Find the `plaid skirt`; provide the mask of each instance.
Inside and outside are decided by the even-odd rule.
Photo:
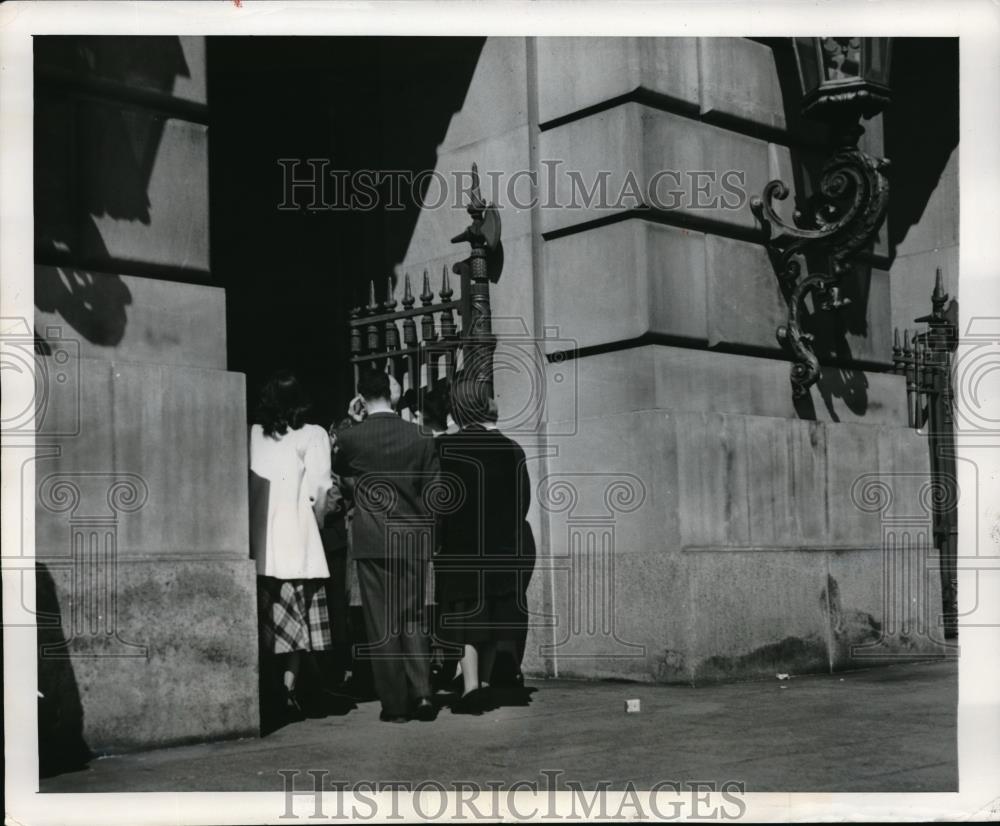
[[[300,650],[308,651],[327,650],[332,647],[332,639],[325,587],[326,581],[322,579],[283,580],[264,576],[258,576],[258,606],[263,652],[270,654],[282,654]]]

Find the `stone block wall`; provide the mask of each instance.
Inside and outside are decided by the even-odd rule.
[[[244,376],[226,371],[225,290],[214,285],[209,271],[207,117],[204,37],[125,38],[36,38],[36,264],[34,329],[46,394],[37,413],[35,542],[39,646],[39,724],[43,773],[81,756],[259,732],[255,573],[248,551],[246,414]]]
[[[507,261],[501,282],[491,290],[499,337],[496,386],[503,427],[525,446],[535,490],[530,518],[541,553],[528,598],[536,618],[527,663],[538,674],[690,682],[849,667],[946,652],[939,628],[940,586],[932,560],[930,513],[922,496],[929,478],[926,441],[905,427],[905,386],[891,372],[892,327],[911,305],[926,313],[931,280],[915,283],[900,268],[923,265],[918,255],[957,256],[957,236],[945,238],[956,191],[943,176],[925,216],[896,250],[883,228],[850,287],[855,303],[817,334],[818,349],[828,364],[805,404],[792,404],[787,358],[774,337],[788,312],[747,201],[775,177],[788,181],[793,194],[778,207],[785,218],[811,190],[824,155],[825,129],[800,117],[788,57],[766,42],[735,38],[595,38],[490,38],[484,49],[466,100],[439,151],[437,170],[446,175],[475,161],[505,182],[522,170],[513,189],[484,182],[484,194],[501,205]],[[465,222],[458,211],[425,209],[399,272],[455,261],[429,249]],[[884,155],[882,117],[867,122],[862,145],[874,155]],[[629,175],[642,184],[668,169],[657,190],[627,193]]]

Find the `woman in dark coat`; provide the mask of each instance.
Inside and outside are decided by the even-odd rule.
[[[461,429],[457,433],[441,435],[438,440],[442,484],[449,489],[448,503],[442,503],[439,550],[435,559],[436,593],[441,619],[438,632],[440,640],[460,651],[464,694],[451,708],[455,713],[478,713],[492,705],[486,691],[499,645],[514,652],[524,635],[527,617],[520,580],[527,556],[533,549],[526,517],[530,499],[530,481],[522,448],[495,428],[495,406],[486,385],[466,377],[453,384],[451,401],[452,415]]]

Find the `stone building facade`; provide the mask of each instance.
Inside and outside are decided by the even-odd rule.
[[[929,82],[957,96],[957,44],[941,40],[897,43],[893,110],[865,124],[864,149],[895,162],[889,218],[848,285],[852,306],[816,324],[823,376],[805,401],[792,400],[788,359],[774,337],[788,310],[748,201],[775,177],[792,184],[786,215],[809,193],[826,149],[824,128],[800,118],[791,45],[776,38],[457,38],[437,65],[410,44],[344,46],[304,39],[296,48],[330,73],[284,92],[322,109],[306,151],[328,142],[334,164],[432,168],[446,178],[479,164],[485,195],[501,207],[506,265],[492,292],[500,424],[525,446],[534,487],[530,520],[540,552],[528,599],[535,619],[525,666],[536,675],[690,683],[852,667],[949,651],[939,629],[940,583],[932,564],[931,519],[921,496],[930,478],[926,438],[907,426],[905,380],[892,373],[892,330],[926,313],[937,267],[951,296],[958,294],[957,111],[928,126],[920,102]],[[72,478],[84,495],[70,513],[38,495],[38,553],[67,558],[73,519],[104,508],[107,491],[84,489],[75,473],[138,477],[143,506],[114,515],[116,634],[79,633],[72,624],[76,602],[111,600],[74,585],[73,565],[45,565],[70,657],[40,663],[41,673],[82,708],[79,732],[92,749],[109,750],[244,734],[257,728],[254,572],[247,557],[246,452],[247,391],[275,352],[324,384],[321,408],[331,416],[350,395],[345,318],[372,280],[440,272],[465,254],[447,242],[468,222],[463,203],[366,216],[269,210],[267,238],[246,225],[246,205],[282,198],[277,157],[304,157],[275,148],[268,167],[235,169],[239,89],[259,91],[237,49],[185,36],[130,51],[104,39],[36,45],[36,334],[53,359],[68,338],[79,373],[78,391],[53,393],[41,432],[54,449],[37,457],[39,485],[56,473]],[[297,245],[289,276],[301,291],[272,299],[274,273],[249,271],[282,237]],[[672,199],[669,209],[620,194],[630,173],[640,182],[659,180]],[[94,658],[90,654],[129,644],[146,646],[143,657]],[[610,203],[579,200],[603,178]],[[283,120],[273,117],[260,128],[280,138]]]

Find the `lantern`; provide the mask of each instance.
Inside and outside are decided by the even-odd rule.
[[[891,51],[891,37],[795,37],[794,41],[796,58],[803,97],[802,108],[804,114],[823,117],[832,110],[870,118],[884,109],[890,102],[889,76]]]

